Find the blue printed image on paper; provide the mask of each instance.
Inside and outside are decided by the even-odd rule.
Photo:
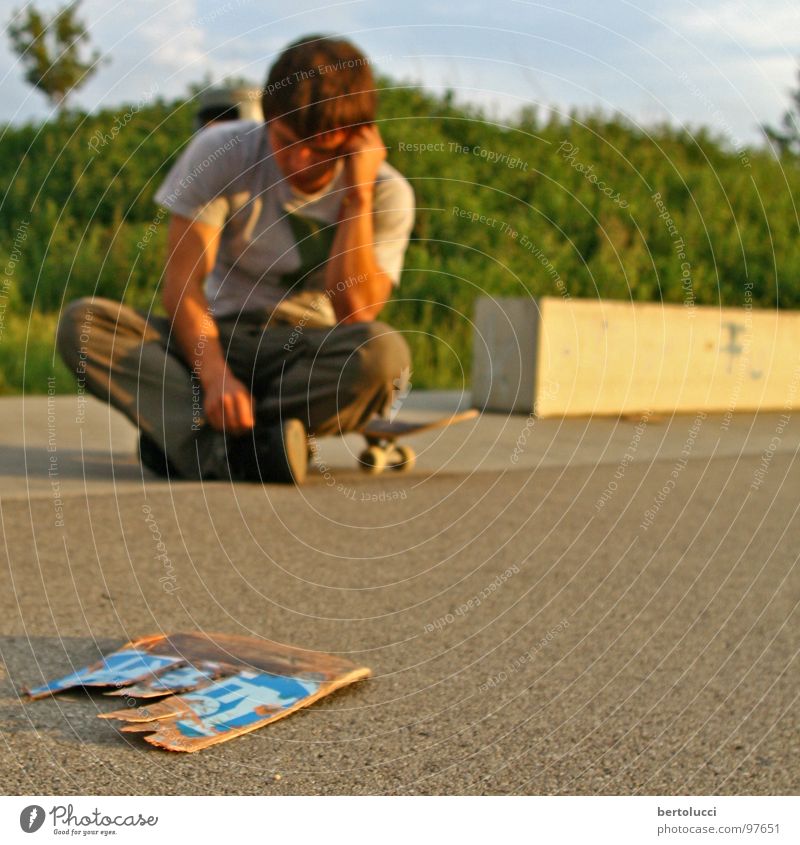
[[[31,697],[50,692],[57,692],[74,686],[102,686],[123,685],[140,680],[169,666],[183,661],[179,657],[158,655],[131,649],[113,653],[104,658],[97,664],[83,668],[46,684],[29,690]]]
[[[220,673],[220,664],[214,663],[205,663],[198,666],[188,665],[168,670],[129,691],[133,696],[139,690],[154,692],[169,692],[184,689],[192,689],[205,681],[210,680]]]
[[[288,708],[317,691],[320,685],[314,681],[264,673],[242,672],[199,691],[182,696],[182,700],[189,704],[197,719],[179,719],[175,724],[182,735],[189,737],[214,736],[264,720],[269,714],[265,709],[276,713]]]

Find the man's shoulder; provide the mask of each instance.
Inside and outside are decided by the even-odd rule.
[[[408,179],[389,163],[384,161],[381,165],[376,178],[376,200],[378,204],[385,204],[395,207],[414,207],[415,202],[414,191]]]
[[[265,136],[263,124],[256,121],[230,121],[211,125],[197,132],[173,166],[155,195],[155,201],[177,214],[222,226],[228,210],[223,201],[231,194],[245,194],[249,189],[258,163],[263,155],[262,146]],[[216,202],[217,206],[212,210],[211,202]]]
[[[211,155],[215,153],[219,156],[223,154],[230,154],[235,158],[246,158],[254,156],[262,143],[264,136],[264,124],[257,121],[247,120],[239,120],[216,123],[201,130],[194,139],[193,144],[196,148],[196,155],[202,154]]]

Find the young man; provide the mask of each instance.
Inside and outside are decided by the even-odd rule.
[[[139,426],[141,462],[158,472],[184,478],[303,481],[308,459],[307,434],[326,435],[356,430],[385,408],[409,371],[409,351],[401,336],[375,320],[398,281],[414,215],[414,196],[409,183],[385,161],[386,151],[375,123],[376,91],[368,60],[348,41],[314,36],[291,44],[272,66],[261,98],[266,122],[236,121],[216,124],[200,132],[176,162],[155,197],[171,214],[168,233],[169,251],[162,292],[168,318],[152,317],[105,299],[79,299],[65,310],[58,329],[59,352],[88,390],[118,408]]]

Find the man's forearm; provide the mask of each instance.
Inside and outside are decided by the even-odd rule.
[[[210,380],[217,378],[224,372],[226,365],[217,325],[210,312],[206,298],[200,289],[182,296],[173,304],[168,304],[165,296],[165,305],[172,319],[172,330],[183,357],[195,376],[204,384]]]
[[[219,230],[175,215],[170,222],[169,237],[169,256],[165,275],[162,299],[166,310],[172,321],[172,329],[183,358],[202,383],[224,372],[225,363],[217,326],[210,311],[203,287],[205,277],[210,272],[215,260]]]
[[[385,303],[391,291],[391,281],[380,267],[374,255],[374,240],[372,190],[349,193],[343,208],[342,218],[337,227],[330,256],[326,266],[326,286],[337,320],[346,323],[373,320]]]
[[[205,421],[215,429],[235,435],[242,435],[255,425],[253,398],[249,390],[228,368],[216,324],[203,289],[204,280],[214,265],[220,233],[219,228],[178,216],[171,219],[168,239],[169,253],[163,288],[163,302],[172,322],[172,329],[182,356],[202,386]]]

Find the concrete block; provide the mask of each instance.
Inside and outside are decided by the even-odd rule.
[[[545,297],[536,306],[529,300],[481,299],[476,310],[474,390],[475,404],[498,410],[535,413],[540,417],[631,414],[646,412],[725,412],[795,409],[800,398],[800,315],[796,312],[597,300],[581,300]]]
[[[536,355],[539,312],[536,302],[531,298],[501,298],[481,297],[476,304],[474,323],[472,389],[473,406],[489,410],[525,413],[531,412],[534,396]]]

